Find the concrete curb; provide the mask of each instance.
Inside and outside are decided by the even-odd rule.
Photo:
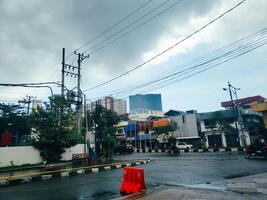
[[[181,148],[180,153],[187,153],[198,152],[196,153],[205,152],[244,152],[244,149],[242,148],[210,148],[208,149],[182,149]],[[163,153],[168,151],[165,149],[154,149],[150,150],[150,149],[145,151],[142,149],[137,149],[136,148],[135,153]]]
[[[116,169],[122,168],[128,166],[135,166],[143,164],[150,163],[151,162],[150,158],[145,160],[138,160],[130,162],[125,162],[112,164],[103,166],[89,167],[82,169],[67,169],[63,171],[62,170],[50,172],[48,172],[45,174],[35,175],[31,176],[27,176],[19,178],[13,177],[15,178],[10,177],[10,179],[4,179],[0,180],[0,187],[4,187],[9,186],[23,184],[31,182],[44,181],[54,178],[61,178],[75,176],[84,174],[89,173],[97,173],[102,171],[106,171]]]

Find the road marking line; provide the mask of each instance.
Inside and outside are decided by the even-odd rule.
[[[27,183],[32,181],[32,177],[28,177],[23,179],[22,178],[21,183]]]
[[[92,172],[95,173],[99,172],[99,168],[92,168]]]
[[[85,172],[85,170],[77,170],[77,174],[84,174]]]
[[[121,168],[121,165],[116,165],[117,170],[119,168]]]
[[[105,170],[111,170],[111,167],[109,166],[104,167]]]
[[[9,182],[6,180],[0,180],[0,186],[3,186],[8,184]]]
[[[232,148],[231,151],[236,152],[239,150],[236,148]]]
[[[46,175],[42,175],[41,177],[43,181],[44,180],[51,179],[52,177],[52,175],[50,174]]]
[[[61,172],[61,177],[65,177],[69,176],[69,172]]]

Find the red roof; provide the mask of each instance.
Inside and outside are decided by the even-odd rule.
[[[237,100],[238,104],[247,104],[258,101],[260,102],[264,102],[265,98],[259,95],[255,96],[239,99]],[[230,107],[232,106],[232,102],[230,101],[224,101],[226,102],[221,102],[221,106],[224,107]]]

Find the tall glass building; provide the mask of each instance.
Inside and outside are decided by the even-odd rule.
[[[138,94],[137,95],[133,95],[129,96],[130,111],[133,111],[139,109],[144,109],[151,110],[162,111],[162,103],[161,94],[148,94],[144,95]]]

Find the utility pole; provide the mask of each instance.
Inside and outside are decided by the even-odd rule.
[[[25,103],[29,104],[27,106],[27,116],[29,116],[29,112],[31,100],[31,96],[28,96],[28,101]]]
[[[74,54],[78,56],[77,63],[78,67],[77,71],[78,69],[77,86],[77,105],[76,109],[77,111],[77,121],[78,133],[81,133],[81,111],[82,97],[82,93],[80,88],[81,80],[81,64],[84,59],[89,58],[89,53],[88,55],[84,55],[84,53],[77,53],[75,50]]]
[[[95,150],[98,158],[101,154],[101,141],[102,143],[100,136],[100,129],[99,124],[100,126],[100,121],[102,113],[102,108],[100,100],[98,100],[96,101],[95,114],[95,120],[94,118],[95,124]]]
[[[27,104],[27,110],[26,115],[29,116],[30,107],[31,101],[32,103],[33,96],[27,96],[26,95],[27,99],[19,100],[19,103]]]
[[[86,127],[85,128],[84,143],[84,153],[86,156],[88,152],[87,147],[87,138],[88,126],[87,111],[86,100],[86,96],[84,93],[84,111],[85,125]]]
[[[63,48],[62,51],[62,74],[61,89],[61,96],[64,97],[64,86],[65,72],[65,48]]]
[[[65,59],[65,48],[63,48],[62,51],[62,75],[61,92],[61,96],[65,98],[65,94],[64,92],[66,88],[67,92],[67,100],[76,105],[76,123],[79,135],[80,133],[81,135],[81,123],[82,111],[82,107],[81,105],[83,104],[81,88],[81,64],[84,59],[89,58],[89,55],[84,55],[84,53],[77,53],[75,50],[74,54],[78,56],[77,61],[77,66],[66,64]],[[72,89],[73,90],[68,90],[65,86],[65,75],[66,77],[68,76],[76,78],[77,76],[77,86]],[[72,91],[76,89],[77,87],[77,92]]]
[[[228,88],[223,88],[223,90],[228,91],[229,91],[231,101],[232,105],[232,110],[235,117],[235,127],[238,132],[237,120],[240,126],[241,132],[241,138],[242,146],[245,146],[246,144],[244,132],[244,129],[243,124],[244,126],[243,120],[242,113],[241,113],[238,101],[237,92],[241,88],[237,88],[231,85],[231,84],[228,80]],[[233,93],[235,96],[235,102],[233,99]],[[236,109],[237,107],[237,111]]]

